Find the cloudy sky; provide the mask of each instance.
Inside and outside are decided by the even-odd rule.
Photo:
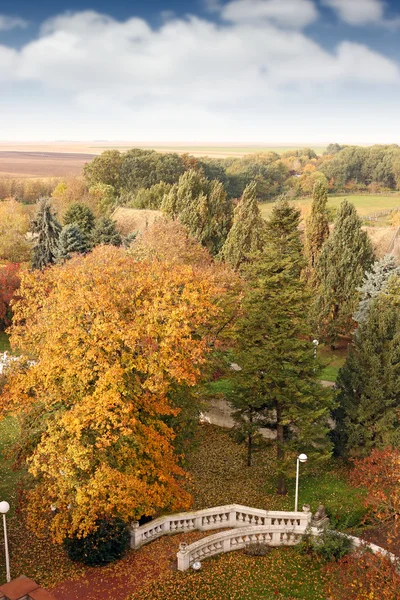
[[[0,140],[103,140],[250,143],[270,144],[343,142],[348,143],[400,143],[400,1],[395,0],[102,0],[0,0]]]

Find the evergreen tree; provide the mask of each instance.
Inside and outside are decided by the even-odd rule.
[[[57,258],[57,262],[64,262],[71,258],[72,254],[77,253],[83,254],[89,250],[89,246],[87,238],[82,232],[79,226],[72,222],[71,224],[65,225],[61,231],[58,242]]]
[[[31,230],[35,237],[35,242],[33,247],[32,264],[32,269],[42,269],[48,265],[53,264],[56,260],[58,245],[58,241],[61,229],[61,226],[57,220],[56,216],[48,199],[44,198],[39,203],[37,212],[32,222]]]
[[[329,224],[327,212],[328,187],[325,181],[317,181],[314,186],[313,193],[313,197],[310,215],[306,222],[305,241],[305,254],[307,261],[307,267],[308,273],[312,278],[323,244],[329,236]]]
[[[110,245],[119,246],[122,244],[122,238],[117,229],[115,221],[107,217],[100,217],[97,221],[94,229],[92,235],[92,241],[94,246],[102,244],[106,245]]]
[[[228,198],[222,183],[215,180],[209,181],[198,171],[190,170],[180,177],[179,183],[173,186],[169,194],[165,196],[162,205],[162,210],[168,215],[177,219],[186,226],[191,234],[215,256],[219,253],[226,239],[232,223],[232,203]]]
[[[245,189],[242,197],[234,212],[232,226],[220,253],[220,258],[224,260],[237,270],[248,258],[252,254],[257,251],[262,249],[265,238],[266,223],[261,214],[256,197],[256,183],[248,185]]]
[[[339,335],[349,335],[355,326],[352,317],[358,305],[357,289],[361,284],[365,274],[370,268],[374,260],[374,254],[371,243],[366,233],[361,230],[361,222],[356,212],[354,205],[345,200],[341,204],[338,211],[333,232],[323,246],[317,265],[317,277],[320,282],[314,315],[316,326],[322,339],[330,343],[333,348]]]
[[[330,453],[330,442],[327,437],[329,412],[332,405],[330,392],[322,388],[319,382],[308,323],[309,296],[301,276],[303,264],[302,249],[298,227],[300,214],[284,200],[275,207],[268,225],[268,242],[264,250],[258,253],[244,269],[247,289],[243,304],[244,316],[238,323],[236,336],[238,349],[236,360],[242,369],[236,376],[238,393],[233,395],[232,401],[238,428],[242,427],[243,435],[247,432],[250,451],[253,437],[261,425],[269,427],[276,432],[278,475],[278,494],[286,493],[285,474],[287,470],[286,455],[288,451],[300,452],[305,450],[314,456],[325,457]]]
[[[400,442],[400,281],[399,275],[392,275],[384,290],[371,301],[366,316],[359,325],[353,346],[344,366],[340,369],[337,382],[340,392],[340,406],[336,415],[337,424],[335,435],[338,453],[356,456],[366,456],[375,448],[383,448],[389,446],[398,446]]]
[[[359,292],[359,304],[358,309],[354,316],[354,320],[360,323],[364,322],[368,314],[368,310],[372,300],[385,288],[390,277],[394,274],[400,275],[400,269],[395,258],[391,255],[386,255],[381,259],[376,261],[373,265],[371,269],[366,275],[363,284],[357,291]]]
[[[64,225],[74,224],[78,225],[84,235],[89,239],[90,236],[95,226],[95,217],[90,207],[82,203],[77,202],[71,205],[66,212],[63,219]]]

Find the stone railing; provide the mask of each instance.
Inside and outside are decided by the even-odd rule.
[[[301,539],[304,531],[297,528],[290,530],[286,527],[279,527],[273,528],[269,526],[249,526],[218,533],[207,537],[190,545],[181,544],[180,549],[177,555],[178,570],[185,571],[194,563],[219,554],[241,549],[252,543],[262,543],[271,546],[289,546],[297,544]]]
[[[134,522],[131,528],[131,548],[136,549],[162,536],[197,530],[202,531],[207,531],[227,528],[231,529],[249,526],[260,526],[281,531],[297,531],[304,532],[311,522],[311,512],[297,512],[269,511],[233,504],[192,512],[168,515],[161,517],[141,526]]]

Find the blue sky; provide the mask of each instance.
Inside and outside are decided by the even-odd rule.
[[[89,140],[98,139],[163,142],[211,142],[272,144],[341,142],[348,143],[400,143],[398,99],[400,92],[400,2],[396,0],[290,0],[138,0],[129,2],[97,0],[50,1],[0,0],[0,140]]]

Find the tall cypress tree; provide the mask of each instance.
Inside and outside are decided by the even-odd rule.
[[[44,198],[39,203],[37,212],[32,222],[31,230],[35,237],[35,242],[33,247],[32,264],[32,269],[42,269],[48,265],[56,262],[59,234],[60,236],[61,226],[58,221],[50,203],[49,199]]]
[[[335,434],[338,452],[356,456],[366,456],[375,448],[383,448],[390,445],[399,445],[400,439],[400,277],[394,273],[385,287],[371,302],[366,316],[359,325],[353,346],[344,366],[340,369],[337,382],[340,392],[340,406],[336,414],[337,426]]]
[[[265,241],[266,223],[262,216],[257,200],[256,193],[257,187],[255,183],[247,185],[240,201],[234,211],[232,226],[220,253],[220,258],[224,260],[237,270],[254,252],[261,250]]]
[[[320,284],[314,312],[315,326],[322,339],[330,343],[333,348],[336,341],[340,335],[349,335],[355,327],[352,317],[357,308],[358,302],[357,288],[361,285],[365,274],[371,267],[374,260],[374,254],[371,243],[366,233],[361,230],[361,221],[356,212],[354,205],[345,200],[341,204],[338,211],[333,232],[323,246],[317,265],[316,272]]]
[[[307,262],[307,270],[310,279],[313,279],[314,272],[323,244],[329,236],[329,224],[327,210],[328,188],[326,182],[322,181],[317,181],[314,186],[313,192],[313,196],[310,215],[306,222],[305,239],[305,254]]]
[[[314,457],[326,457],[330,452],[328,419],[332,402],[330,392],[321,387],[314,357],[308,320],[308,311],[310,299],[301,275],[303,264],[302,247],[298,228],[300,213],[283,200],[274,209],[268,225],[267,245],[243,270],[248,285],[243,304],[244,314],[237,327],[237,362],[242,369],[236,376],[238,395],[233,394],[232,402],[239,428],[242,421],[243,433],[253,436],[259,426],[267,426],[276,432],[278,476],[278,493],[286,494],[287,451],[305,451]]]
[[[63,227],[59,236],[57,254],[57,262],[64,262],[71,258],[72,254],[77,253],[83,254],[89,250],[89,246],[87,238],[82,232],[79,226],[74,222]]]

